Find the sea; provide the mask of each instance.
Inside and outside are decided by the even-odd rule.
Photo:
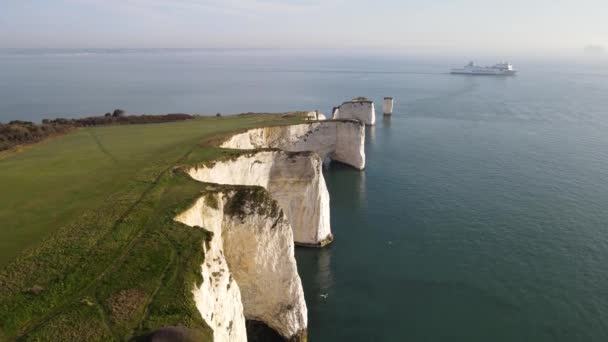
[[[0,122],[100,115],[119,107],[130,113],[195,113],[204,115],[315,110],[328,114],[332,107],[357,96],[366,96],[376,103],[377,125],[366,129],[367,168],[361,172],[336,163],[324,172],[331,198],[331,223],[336,242],[324,249],[297,248],[296,255],[308,305],[309,341],[608,341],[608,59],[592,63],[531,59],[511,60],[520,73],[515,77],[476,77],[448,74],[449,68],[465,65],[468,59],[403,55],[303,51],[261,50],[0,50]],[[393,116],[382,116],[382,97],[395,97]]]

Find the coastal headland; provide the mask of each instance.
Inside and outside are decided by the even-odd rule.
[[[0,183],[6,191],[1,197],[0,219],[8,224],[0,233],[4,241],[0,264],[0,338],[27,340],[135,340],[174,334],[187,336],[193,340],[246,341],[253,325],[264,327],[283,340],[306,341],[307,309],[294,255],[295,245],[322,247],[334,240],[329,222],[329,197],[321,168],[334,160],[361,170],[365,167],[364,124],[351,120],[312,120],[309,112],[287,114],[250,114],[220,117],[198,117],[178,122],[144,125],[80,127],[65,135],[34,145],[27,149],[6,152],[0,162]]]

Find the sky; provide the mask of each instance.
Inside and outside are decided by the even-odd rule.
[[[608,44],[608,0],[417,0],[143,0],[0,0],[0,48],[279,48],[396,49],[426,52],[441,52],[482,51],[540,54],[547,54],[574,51],[585,53],[603,54]]]

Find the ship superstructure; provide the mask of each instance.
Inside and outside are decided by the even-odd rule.
[[[512,64],[507,62],[503,62],[496,64],[493,66],[479,66],[474,63],[475,62],[471,62],[462,68],[455,69],[451,69],[451,74],[481,75],[487,75],[510,76],[515,75],[517,71],[514,69]]]

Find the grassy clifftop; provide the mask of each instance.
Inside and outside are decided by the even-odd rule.
[[[194,230],[171,220],[176,213],[200,194],[204,185],[173,171],[175,167],[191,159],[193,150],[198,162],[218,158],[224,151],[200,145],[213,136],[247,128],[299,122],[300,118],[284,118],[274,115],[244,115],[219,118],[204,118],[183,122],[162,124],[84,128],[67,135],[32,146],[23,151],[0,155],[0,305],[0,340],[19,338],[26,340],[125,340],[162,326],[181,324],[199,331],[207,337],[210,332],[195,310],[190,293],[191,285],[198,280],[198,268],[203,258],[200,245],[207,236],[204,230]]]

